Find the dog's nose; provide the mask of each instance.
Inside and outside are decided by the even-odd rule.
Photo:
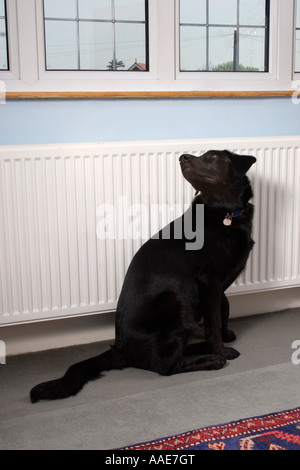
[[[193,157],[191,156],[193,155],[186,154],[184,154],[180,156],[179,161],[182,162],[186,162]]]

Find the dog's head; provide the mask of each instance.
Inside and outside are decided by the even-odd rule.
[[[197,192],[200,191],[204,197],[211,202],[220,205],[222,201],[226,202],[237,198],[237,191],[241,192],[242,186],[249,185],[249,180],[245,175],[252,165],[256,162],[256,158],[252,156],[237,155],[226,150],[211,150],[198,157],[192,155],[186,154],[181,155],[180,162],[183,175],[190,184],[194,187]]]

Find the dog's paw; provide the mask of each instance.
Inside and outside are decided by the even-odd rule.
[[[41,400],[49,400],[57,398],[60,398],[60,391],[62,379],[57,379],[59,380],[56,380],[44,382],[35,386],[30,392],[30,398],[32,403],[35,403]]]
[[[211,355],[211,360],[208,369],[213,370],[217,370],[221,369],[225,366],[226,362],[226,358],[224,356],[220,355]]]
[[[238,357],[240,354],[236,349],[229,347],[225,347],[224,349],[224,353],[227,360],[232,360]]]
[[[236,340],[236,336],[234,332],[231,330],[225,330],[227,331],[223,331],[222,336],[223,342],[228,343],[232,342]]]

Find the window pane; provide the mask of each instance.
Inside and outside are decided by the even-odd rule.
[[[77,23],[69,21],[46,21],[45,29],[46,43],[46,50],[47,70],[74,70],[78,69],[78,62],[77,29]]]
[[[206,15],[206,0],[185,0],[180,2],[180,23],[184,23],[195,24],[195,23],[202,24],[207,24]]]
[[[135,63],[140,64],[140,68],[146,70],[145,43],[145,30],[143,25],[139,24],[131,24],[121,23],[115,25],[116,31],[116,56],[117,64],[120,64],[118,68],[120,70],[127,70],[135,64]]]
[[[73,19],[77,18],[77,0],[44,0],[44,10],[45,18],[56,18]]]
[[[118,70],[141,71],[148,70],[147,58],[148,54],[148,45],[146,15],[147,0],[63,0],[44,0],[45,26],[46,70]]]
[[[5,21],[4,19],[0,19],[0,70],[7,70],[8,68],[7,53],[6,34],[6,28]]]
[[[232,28],[211,27],[209,30],[209,69],[215,71],[233,71],[234,69],[233,63],[234,57],[234,50],[233,46],[234,42],[234,29]]]
[[[244,71],[264,71],[265,65],[265,32],[264,28],[255,28],[257,29],[249,28],[240,28],[239,41],[239,70]]]
[[[124,0],[115,0],[115,20],[140,21],[145,21],[145,0],[128,0],[124,2]]]
[[[108,70],[110,62],[113,60],[113,32],[112,23],[82,22],[80,24],[80,64],[82,70]]]
[[[296,0],[296,22],[295,41],[295,72],[296,72],[300,73],[300,0]]]
[[[211,71],[268,72],[268,49],[269,27],[266,12],[270,0],[180,0],[180,71]]]
[[[8,70],[8,60],[7,41],[6,21],[5,16],[5,4],[4,0],[0,0],[0,70]]]
[[[295,59],[295,72],[300,72],[300,30],[297,30],[296,33],[296,42]]]
[[[265,0],[240,0],[240,17],[239,21],[240,25],[254,25],[258,26],[261,25],[265,25]]]
[[[229,25],[233,25],[237,24],[237,0],[209,0],[209,23],[212,24]]]
[[[189,71],[206,70],[207,66],[206,61],[206,27],[199,27],[181,26],[180,31],[180,71]]]
[[[5,17],[5,9],[4,0],[1,0],[0,3],[0,17]]]
[[[112,5],[111,0],[79,0],[79,17],[83,19],[94,19],[111,20],[113,19],[112,10]]]

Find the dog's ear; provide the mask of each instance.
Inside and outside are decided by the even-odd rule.
[[[240,176],[245,175],[252,165],[256,162],[256,158],[252,156],[244,155],[239,155],[231,153],[231,160],[236,171]]]

